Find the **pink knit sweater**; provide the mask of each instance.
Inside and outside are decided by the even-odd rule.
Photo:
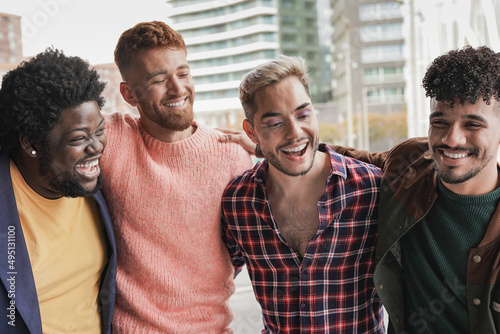
[[[228,305],[228,299],[234,291],[233,270],[228,254],[220,235],[220,203],[222,192],[229,181],[253,165],[250,156],[237,144],[219,143],[217,133],[199,124],[195,133],[184,141],[173,143],[162,142],[152,137],[143,129],[140,120],[129,115],[114,114],[107,117],[106,130],[108,145],[101,163],[103,175],[103,189],[114,222],[118,254],[117,293],[113,321],[113,333],[230,333],[229,325],[233,316]]]

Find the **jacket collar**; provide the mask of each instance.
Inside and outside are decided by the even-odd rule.
[[[10,175],[10,159],[8,155],[4,154],[0,154],[0,212],[3,212],[0,216],[0,250],[1,254],[9,254],[14,255],[13,261],[9,262],[5,260],[0,261],[0,278],[4,286],[10,294],[13,294],[13,299],[16,308],[26,325],[32,333],[42,333],[41,321],[36,289],[35,285],[28,253],[19,218]]]

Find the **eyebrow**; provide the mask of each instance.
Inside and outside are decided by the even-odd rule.
[[[81,127],[83,128],[79,128],[73,129],[67,132],[65,135],[71,134],[72,132],[81,131],[87,131],[90,129],[87,127]],[[105,124],[105,119],[103,116],[102,119],[99,124],[98,127],[100,127]]]
[[[432,112],[429,116],[429,118],[437,117],[441,117],[445,114],[443,112],[435,111],[436,112]]]
[[[487,120],[481,116],[477,115],[465,115],[461,117],[464,119],[466,119],[480,121],[480,122],[487,123]],[[429,118],[439,117],[443,117],[444,115],[444,113],[443,112],[435,111],[430,114]]]
[[[154,77],[158,76],[159,75],[167,74],[169,72],[166,70],[162,69],[148,74],[145,78],[145,81],[148,81]],[[176,70],[189,69],[189,65],[188,64],[185,64],[178,66]]]
[[[266,118],[275,117],[280,115],[280,113],[274,112],[272,111],[270,111],[265,113],[261,116],[261,120],[262,120]],[[312,104],[308,102],[306,102],[295,108],[294,112],[295,111],[298,111],[307,107]]]

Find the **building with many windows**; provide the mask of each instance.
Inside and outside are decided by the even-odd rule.
[[[333,100],[338,110],[346,111],[338,116],[344,118],[347,125],[345,144],[353,145],[359,148],[386,149],[404,137],[399,133],[390,133],[388,126],[386,133],[374,138],[374,133],[370,129],[370,119],[387,119],[400,118],[405,120],[405,86],[404,69],[405,65],[403,27],[403,14],[400,2],[385,0],[331,0],[333,29],[332,44],[332,68]]]
[[[19,64],[23,60],[21,26],[21,17],[12,14],[0,13],[0,77],[2,77],[5,73]]]
[[[230,126],[240,121],[242,111],[238,96],[238,88],[241,78],[251,69],[263,61],[275,58],[280,54],[297,55],[308,59],[313,81],[311,91],[313,98],[320,102],[326,99],[325,86],[321,74],[322,58],[318,42],[316,0],[166,0],[172,7],[168,12],[168,23],[183,35],[188,49],[188,59],[196,87],[195,114],[196,119],[210,126]]]
[[[405,75],[407,83],[406,95],[408,106],[408,133],[410,137],[427,135],[428,128],[429,102],[425,95],[421,82],[430,63],[437,57],[453,49],[459,49],[466,45],[470,45],[474,47],[485,45],[500,53],[500,0],[463,0],[459,1],[451,0],[405,0],[403,10],[405,18],[404,33],[407,39],[407,46],[406,51],[407,65]]]

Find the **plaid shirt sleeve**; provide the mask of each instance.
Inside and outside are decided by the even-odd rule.
[[[378,202],[381,171],[376,167],[337,154],[322,144],[319,149],[330,154],[332,171],[326,185],[326,191],[318,202],[319,225],[317,233],[310,241],[302,261],[283,238],[272,215],[265,184],[267,161],[261,162],[228,185],[222,200],[223,222],[226,240],[232,259],[245,262],[252,281],[256,297],[262,308],[264,323],[263,333],[385,333],[380,301],[375,292],[373,280],[375,242],[377,235]]]
[[[228,228],[228,224],[223,210],[222,209],[221,218],[221,232],[222,238],[228,250],[230,257],[231,262],[235,270],[234,277],[236,277],[241,270],[245,262],[241,252],[238,244],[232,236],[231,232]]]

